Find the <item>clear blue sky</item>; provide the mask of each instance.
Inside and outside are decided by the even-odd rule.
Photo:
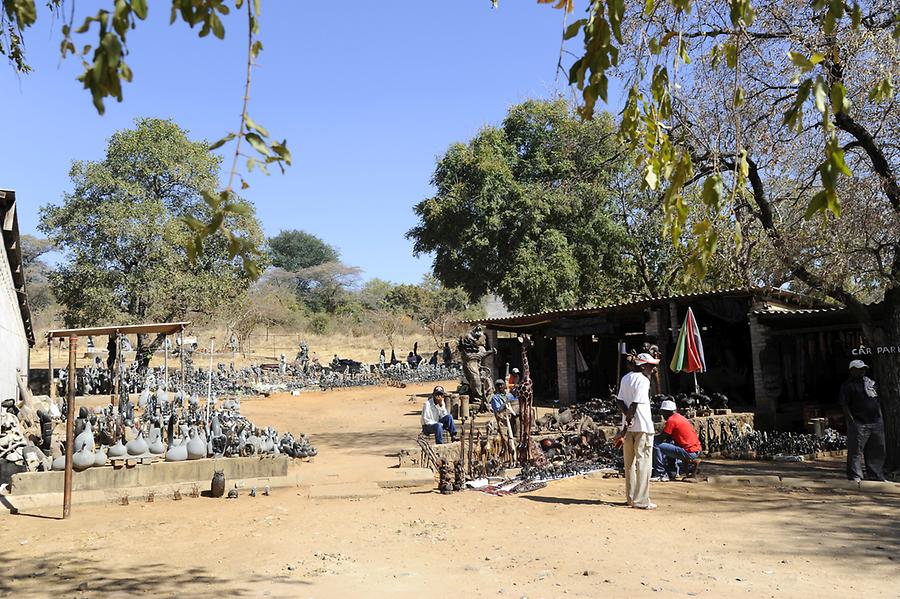
[[[245,196],[256,204],[259,217],[268,236],[289,228],[305,229],[339,248],[345,263],[363,268],[365,278],[378,277],[398,282],[417,282],[431,267],[431,257],[414,258],[405,232],[416,223],[411,206],[432,193],[429,183],[436,159],[452,142],[469,139],[482,125],[501,121],[508,106],[530,97],[549,97],[565,87],[554,80],[561,33],[561,12],[529,0],[504,0],[499,10],[491,10],[489,0],[372,1],[347,3],[270,0],[264,1],[261,34],[265,47],[254,75],[250,113],[273,134],[288,139],[295,163],[284,175],[251,175]],[[20,227],[23,233],[35,233],[40,205],[59,202],[69,188],[68,170],[72,159],[100,160],[109,134],[143,116],[172,118],[196,138],[216,139],[237,125],[242,93],[246,21],[236,14],[225,18],[226,40],[200,39],[181,22],[169,27],[167,3],[151,2],[150,17],[129,35],[134,82],[125,86],[123,103],[108,101],[105,116],[96,115],[88,94],[75,79],[82,69],[75,58],[59,63],[59,27],[45,10],[25,38],[33,73],[19,78],[5,65],[0,70],[3,93],[3,142],[0,146],[0,187],[17,189]],[[75,8],[87,12],[89,3],[80,2]]]

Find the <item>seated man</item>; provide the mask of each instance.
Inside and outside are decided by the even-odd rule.
[[[690,422],[684,417],[676,412],[676,405],[674,401],[667,400],[662,402],[660,409],[661,414],[665,422],[662,432],[656,436],[654,444],[653,469],[652,481],[663,481],[674,479],[676,470],[676,460],[696,466],[701,462],[699,457],[702,449],[699,439]]]
[[[511,430],[509,431],[515,437],[517,415],[512,402],[517,402],[515,397],[507,391],[506,384],[502,379],[495,380],[495,392],[492,396],[490,402],[491,410],[494,415],[501,430],[506,432],[506,417],[509,417]]]
[[[443,432],[445,427],[450,433],[452,442],[457,442],[457,433],[454,421],[444,404],[445,394],[443,387],[436,386],[431,395],[425,403],[423,407],[421,419],[423,434],[434,434],[436,444],[444,444]]]

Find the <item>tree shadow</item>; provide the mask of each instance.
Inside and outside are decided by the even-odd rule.
[[[520,498],[539,503],[544,503],[564,505],[585,505],[598,506],[623,507],[628,507],[626,502],[615,502],[596,499],[585,499],[566,497],[560,497],[533,495],[524,495],[519,495]]]
[[[0,560],[5,565],[4,576],[0,578],[0,594],[18,596],[70,596],[81,593],[99,596],[116,596],[152,593],[162,595],[186,594],[195,597],[254,597],[262,594],[258,585],[265,584],[268,588],[273,583],[290,586],[314,584],[310,581],[282,576],[264,577],[257,575],[235,579],[215,574],[200,567],[174,567],[170,564],[153,563],[136,566],[117,566],[95,561],[90,553],[73,557],[56,553],[36,558],[23,558],[10,551],[0,551]],[[284,596],[293,596],[298,591],[288,592],[286,588]]]

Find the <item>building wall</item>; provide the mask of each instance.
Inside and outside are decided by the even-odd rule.
[[[0,349],[0,397],[0,401],[10,398],[16,398],[18,393],[16,380],[17,369],[27,376],[28,368],[28,344],[10,268],[5,246],[0,243]]]

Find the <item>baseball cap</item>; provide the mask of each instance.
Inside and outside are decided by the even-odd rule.
[[[849,365],[849,368],[853,369],[854,368],[864,369],[868,368],[867,364],[861,360],[857,359],[852,361],[851,361]]]
[[[511,372],[514,374],[518,374],[520,372],[518,368],[513,368]]]
[[[432,395],[445,395],[444,387],[440,386],[436,386],[433,390]]]
[[[659,364],[659,359],[655,358],[647,353],[641,353],[637,355],[635,362],[638,365],[647,364],[651,364],[655,365]]]
[[[675,402],[671,400],[664,400],[660,406],[660,410],[665,411],[676,411],[677,409]]]
[[[495,385],[499,386],[500,385],[504,385],[507,383],[502,379],[498,379],[495,381]]]

